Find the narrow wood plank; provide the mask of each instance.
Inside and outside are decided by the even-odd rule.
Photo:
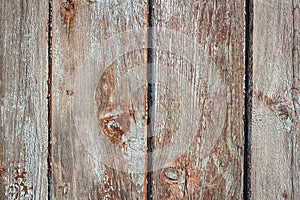
[[[244,130],[243,122],[244,106],[244,17],[244,1],[170,1],[160,0],[155,2],[155,27],[171,29],[177,32],[184,33],[188,40],[179,34],[175,34],[169,37],[156,37],[158,49],[155,55],[155,80],[159,83],[166,82],[162,84],[157,84],[156,89],[154,137],[154,151],[162,151],[163,156],[158,156],[159,162],[155,158],[152,164],[160,169],[153,173],[153,199],[243,199],[243,152]],[[186,143],[186,153],[172,160],[171,155],[184,149]],[[196,128],[190,129],[194,124],[198,124]],[[167,48],[162,48],[163,44],[167,44]],[[171,149],[164,149],[169,145]]]
[[[107,43],[108,39],[126,31],[137,30],[146,26],[146,3],[142,1],[134,2],[128,0],[122,1],[108,1],[104,0],[90,1],[68,1],[53,0],[53,76],[52,80],[53,86],[53,92],[52,97],[53,101],[52,114],[53,119],[52,136],[52,147],[53,151],[52,158],[52,198],[59,199],[142,199],[144,195],[144,174],[143,169],[135,171],[125,164],[134,165],[134,158],[129,157],[134,153],[143,153],[145,148],[143,140],[144,134],[144,102],[145,90],[143,86],[136,88],[131,88],[129,83],[125,77],[135,66],[143,66],[146,70],[146,55],[144,49],[135,48],[119,56],[118,51],[122,52],[122,46],[131,41],[134,36],[124,39],[116,37]],[[81,117],[75,117],[87,111],[90,105],[89,101],[94,107],[95,118],[91,118],[91,126],[83,127],[87,116]],[[112,158],[115,152],[108,149],[110,145],[121,148],[122,154],[127,160],[118,160],[117,156]],[[97,119],[102,132],[97,133],[84,131],[93,126],[93,121]],[[103,70],[99,75],[92,70]],[[136,77],[137,72],[133,72],[129,77]],[[119,161],[118,167],[111,165]],[[90,93],[90,97],[81,93]],[[107,151],[105,156],[99,154]],[[147,41],[145,37],[140,41]],[[82,100],[82,104],[75,103]],[[126,95],[124,88],[128,89]],[[90,89],[86,84],[91,84]],[[107,62],[111,58],[113,62]],[[141,69],[140,75],[144,74]]]
[[[254,6],[253,59],[253,112],[252,119],[253,129],[252,152],[252,199],[300,199],[299,176],[299,147],[298,143],[300,126],[299,121],[300,86],[299,39],[299,1],[296,0],[282,1],[277,0],[265,1],[254,0]]]
[[[48,16],[47,12],[48,8],[48,1],[42,1],[38,0],[30,1],[21,0],[19,1],[1,1],[0,10],[0,100],[0,188],[0,199],[46,199],[48,194],[47,168],[48,128],[47,93],[48,92],[47,83],[48,78],[47,37],[46,29]]]

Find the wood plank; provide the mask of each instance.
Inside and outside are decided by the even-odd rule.
[[[254,0],[254,6],[253,59],[253,107],[252,122],[253,126],[252,151],[252,177],[251,175],[252,195],[253,199],[300,199],[299,174],[299,132],[300,126],[299,121],[300,101],[299,90],[300,86],[299,39],[299,0],[280,1],[278,0],[264,1]]]
[[[48,89],[47,82],[48,78],[47,35],[46,29],[48,16],[47,12],[48,8],[48,1],[42,1],[38,0],[30,1],[20,0],[22,1],[1,1],[0,10],[0,94],[0,194],[0,199],[46,199],[48,194],[47,166],[48,140],[48,126],[47,95]]]
[[[136,135],[137,138],[144,137],[144,101],[145,91],[143,87],[130,89],[124,75],[136,66],[143,66],[146,71],[146,55],[144,49],[134,48],[129,52],[119,55],[122,51],[121,46],[132,40],[133,36],[127,38],[128,40],[116,37],[107,43],[108,39],[118,34],[132,29],[137,30],[146,26],[146,5],[143,1],[133,2],[128,0],[122,1],[115,0],[111,1],[65,1],[53,0],[53,76],[52,80],[53,88],[52,100],[53,98],[52,115],[53,120],[52,133],[52,198],[57,199],[142,199],[144,195],[144,174],[143,169],[138,171],[130,170],[127,164],[134,164],[134,158],[129,157],[134,153],[144,152],[144,142],[140,138],[136,143],[132,135]],[[121,148],[122,153],[127,156],[125,161],[111,158],[115,152],[108,149],[110,145]],[[86,117],[77,116],[85,113],[91,106],[95,109],[87,115],[95,113],[95,117],[91,119],[91,126],[83,124],[87,122]],[[98,120],[96,127],[100,126],[103,132],[84,132],[95,125],[94,120]],[[125,94],[122,86],[128,89],[129,95]],[[132,96],[131,100],[122,97]],[[112,166],[119,161],[119,166]],[[107,155],[99,154],[106,151]],[[139,41],[146,41],[145,37]],[[114,62],[109,62],[110,57]],[[100,140],[109,141],[105,143]]]
[[[163,37],[157,37],[155,42],[160,49],[156,50],[154,59],[155,67],[155,81],[165,84],[157,84],[155,90],[156,97],[154,111],[155,115],[153,147],[154,151],[161,151],[163,155],[153,161],[154,168],[163,168],[153,172],[153,199],[243,199],[243,154],[244,132],[243,116],[244,112],[244,17],[244,1],[234,1],[230,0],[224,1],[170,1],[161,0],[155,1],[154,14],[155,26],[173,30],[184,34],[191,40],[185,40],[183,36],[179,34]],[[186,153],[172,160],[172,156],[176,150],[182,153],[185,144],[187,148]],[[190,129],[195,123],[199,123],[196,128]],[[163,44],[167,44],[168,48],[162,48]],[[165,149],[169,144],[171,149]],[[173,77],[165,77],[169,74]]]

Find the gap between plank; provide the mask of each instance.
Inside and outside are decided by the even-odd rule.
[[[146,167],[145,171],[146,175],[146,192],[145,199],[149,200],[153,199],[153,161],[152,154],[154,146],[153,137],[153,123],[151,123],[154,112],[155,97],[154,93],[155,89],[154,78],[154,49],[148,47],[153,47],[154,41],[154,35],[153,31],[154,23],[154,0],[148,0],[147,26],[148,28],[147,42],[148,46],[147,51],[147,94],[146,104],[147,122],[147,144],[146,149],[147,147],[146,158]]]
[[[48,185],[48,199],[50,200],[51,198],[51,186],[52,180],[51,182],[52,172],[52,11],[53,7],[52,4],[52,0],[49,0],[48,3],[48,42],[47,40],[48,46],[48,97],[47,95],[48,103],[48,155],[47,159],[48,169],[47,173]]]
[[[252,58],[253,50],[252,52],[253,36],[253,0],[246,0],[245,5],[245,102],[244,128],[245,136],[244,134],[245,139],[244,144],[244,168],[243,187],[244,200],[251,199],[251,138],[252,140],[251,132],[252,110],[252,88],[253,84],[252,78],[253,70],[252,66],[253,66]]]

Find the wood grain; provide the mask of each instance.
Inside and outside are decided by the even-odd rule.
[[[85,139],[93,136],[77,130],[80,122],[76,123],[74,115],[79,107],[74,106],[74,98],[83,98],[76,87],[78,77],[92,72],[83,70],[94,63],[97,68],[103,70],[102,76],[95,78],[94,74],[86,75],[88,78],[81,85],[89,81],[97,85],[97,88],[86,88],[87,92],[93,93],[95,97],[93,101],[99,124],[102,129],[104,138],[125,151],[135,151],[129,140],[128,133],[137,124],[143,124],[144,106],[144,91],[143,87],[131,92],[133,101],[120,102],[122,94],[117,90],[122,82],[120,77],[136,65],[144,65],[146,70],[146,55],[144,49],[137,49],[120,56],[114,54],[116,49],[121,49],[119,45],[112,48],[111,43],[106,43],[107,39],[125,31],[146,27],[146,6],[145,2],[119,1],[65,1],[53,0],[53,75],[52,79],[53,87],[52,97],[53,101],[52,110],[53,123],[52,132],[52,195],[52,199],[142,199],[144,195],[144,172],[130,173],[122,171],[102,162],[100,156],[94,155],[100,148],[104,150],[105,146],[93,146],[93,144],[86,144]],[[98,49],[107,46],[106,55],[116,56],[114,62],[107,65],[102,65],[103,55]],[[116,42],[120,45],[127,42],[117,38],[111,42]],[[144,135],[143,125],[140,130],[135,130],[135,134]],[[117,109],[122,110],[122,115],[114,115]],[[132,119],[130,109],[135,111],[135,120]],[[143,142],[136,147],[144,150]],[[85,109],[85,104],[79,106]],[[108,158],[114,152],[109,152]],[[88,149],[95,148],[94,152]]]
[[[0,199],[46,199],[48,194],[47,165],[48,133],[48,116],[47,99],[48,87],[47,82],[48,78],[47,49],[47,34],[46,30],[48,15],[48,1],[39,1],[41,0],[27,1],[22,0],[20,1],[1,1],[0,10],[0,100],[0,188]]]
[[[202,1],[190,0],[186,1],[160,0],[154,1],[154,24],[156,28],[154,36],[154,54],[150,55],[145,44],[149,39],[146,33],[138,30],[149,26],[148,1],[64,0],[52,0],[53,12],[49,13],[48,1],[19,1],[1,1],[0,14],[0,199],[47,199],[50,192],[50,199],[243,199],[244,104],[245,16],[245,1]],[[300,112],[300,1],[296,0],[253,0],[253,83],[251,193],[252,199],[300,199],[300,157],[299,152]],[[91,101],[94,107],[95,120],[102,131],[95,134],[85,132],[78,128],[85,120],[76,115],[88,106]],[[155,89],[152,94],[155,101],[151,106],[151,112],[147,112],[147,95],[149,84]],[[48,18],[50,13],[52,20],[52,38],[47,38]],[[147,62],[153,62],[154,77],[147,77]],[[52,39],[52,63],[48,64],[48,40]],[[48,66],[51,66],[51,93],[48,97]],[[47,155],[51,160],[50,187],[48,183]],[[109,147],[108,143],[121,149],[122,159]],[[151,162],[154,172],[146,174],[147,162]],[[154,135],[148,148],[146,138],[149,132]],[[213,92],[216,87],[224,88],[224,93]],[[85,99],[84,92],[92,95],[93,99]],[[92,142],[100,138],[109,143]],[[127,31],[123,38],[116,36]],[[50,109],[47,98],[52,98]],[[90,88],[84,88],[88,83],[92,83]],[[50,125],[47,117],[51,111]],[[174,153],[184,153],[173,158]],[[146,154],[149,149],[153,151],[151,155]],[[196,131],[191,127],[197,123]],[[153,78],[154,83],[146,83]],[[99,152],[107,154],[98,156]]]
[[[174,78],[164,86],[156,87],[156,99],[155,108],[157,125],[154,130],[154,150],[162,149],[168,145],[174,145],[175,140],[175,133],[180,129],[178,123],[183,115],[192,113],[181,109],[185,102],[191,99],[199,104],[199,117],[180,126],[190,126],[194,123],[199,123],[199,128],[195,130],[195,134],[190,132],[190,138],[184,133],[179,143],[187,139],[191,140],[191,144],[184,155],[169,163],[164,163],[165,167],[153,173],[153,199],[243,199],[243,152],[244,130],[243,118],[244,110],[244,97],[243,93],[244,79],[244,1],[170,1],[160,0],[155,2],[155,26],[170,29],[183,33],[194,43],[198,43],[203,50],[198,56],[202,59],[206,58],[208,63],[191,63],[180,55],[166,50],[157,50],[155,54],[156,80],[161,81],[160,76],[162,76],[161,68],[165,67],[168,74],[174,74]],[[209,87],[219,80],[211,79],[200,79],[209,71],[214,69],[208,65],[215,65],[215,73],[219,74],[220,84],[224,87],[225,95],[213,96]],[[185,90],[170,90],[173,81],[180,81],[180,76],[175,75],[179,72],[190,83],[190,87]],[[175,46],[185,38],[167,38],[169,46]],[[189,49],[182,46],[189,55],[200,49]],[[194,91],[196,96],[185,96],[187,90]]]
[[[253,128],[252,153],[252,177],[251,175],[252,195],[253,199],[300,199],[299,176],[299,132],[300,128],[299,119],[300,104],[299,85],[300,70],[299,55],[299,1],[264,1],[254,0],[254,21],[253,44],[253,80],[254,86],[252,124]]]

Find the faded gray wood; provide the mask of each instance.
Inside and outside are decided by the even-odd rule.
[[[265,1],[254,0],[254,7],[253,57],[253,96],[252,129],[253,140],[252,141],[252,174],[251,178],[252,194],[252,199],[300,199],[300,190],[299,179],[300,171],[299,164],[300,160],[299,153],[299,134],[300,126],[299,122],[300,100],[299,90],[300,86],[299,37],[299,7],[300,3],[298,0],[280,1],[277,0]]]
[[[47,48],[47,19],[48,1],[42,1],[38,0],[30,1],[1,1],[0,10],[0,100],[0,199],[46,199],[48,190],[47,171],[48,136],[47,81],[48,77]]]
[[[243,120],[244,108],[244,24],[244,1],[166,1],[155,1],[155,26],[171,29],[183,33],[190,38],[190,43],[198,43],[203,50],[199,54],[199,49],[190,48],[187,44],[181,46],[182,36],[176,36],[163,38],[169,47],[178,45],[186,51],[188,56],[198,51],[198,58],[202,59],[207,58],[207,62],[194,63],[192,59],[183,58],[180,50],[171,52],[163,49],[155,51],[155,75],[157,81],[164,81],[159,77],[163,77],[165,73],[172,74],[173,78],[163,85],[156,87],[156,99],[155,103],[156,123],[154,130],[154,150],[159,150],[168,145],[175,147],[174,152],[180,148],[176,143],[181,144],[185,141],[191,141],[185,154],[169,163],[163,157],[159,162],[165,162],[164,168],[153,173],[153,199],[243,199],[243,158],[244,124]],[[192,116],[194,110],[185,110],[184,104],[191,99],[190,105],[199,102],[199,107],[194,107],[198,113],[198,117],[180,125],[179,121],[186,115]],[[179,126],[188,127],[198,121],[199,128],[187,134],[182,130],[182,137],[176,139],[176,134],[180,130]],[[214,97],[212,93],[214,83],[219,87],[224,87],[224,93],[215,93]],[[220,76],[215,76],[205,80],[206,73],[213,71],[210,67],[215,64],[214,72]],[[180,82],[178,90],[170,89],[172,84],[176,81]],[[181,88],[184,83],[184,77],[189,87]],[[195,91],[195,95],[187,95],[188,91]],[[173,154],[171,150],[167,155]],[[166,72],[161,69],[166,68]]]
[[[87,1],[53,0],[52,27],[52,74],[50,78],[52,107],[48,110],[48,40],[47,35],[48,1],[20,1],[1,2],[0,11],[0,172],[0,199],[47,199],[50,191],[52,199],[145,199],[148,192],[152,192],[153,199],[242,199],[243,193],[244,90],[244,1],[171,1],[159,0],[154,3],[154,20],[156,28],[164,28],[183,33],[192,40],[187,41],[179,34],[165,36],[156,29],[154,63],[155,101],[150,122],[146,115],[146,89],[147,51],[134,42],[136,36],[119,38],[106,42],[110,38],[122,32],[147,27],[147,3],[128,1]],[[281,1],[277,0],[264,1],[254,0],[253,61],[252,155],[251,175],[252,199],[300,199],[299,133],[300,129],[300,76],[299,44],[300,0]],[[81,94],[85,90],[93,95],[94,112],[103,138],[123,151],[123,160],[113,159],[109,162],[101,162],[104,157],[97,157],[98,149],[105,149],[109,159],[115,152],[105,146],[95,146],[98,137],[79,130],[81,120],[76,114],[88,105]],[[149,121],[153,127],[153,151],[164,150],[162,154],[150,156],[154,168],[159,167],[153,172],[152,191],[146,191],[146,158],[137,159],[134,154],[146,153],[146,125]],[[199,129],[178,139],[176,133],[183,127],[192,127],[192,123],[179,121],[193,114],[185,106],[198,110],[197,118],[190,121],[199,123]],[[48,139],[51,141],[51,175],[49,192],[47,172]],[[187,142],[187,151],[182,155],[170,160],[168,156],[182,149],[181,142]],[[99,77],[86,70],[92,65],[104,70]],[[205,79],[207,66],[215,66],[213,79]],[[118,56],[122,46],[132,42],[134,48]],[[212,94],[214,83],[219,87],[225,86],[225,95],[218,93]],[[51,138],[48,138],[48,112],[51,111]],[[95,82],[95,88],[84,88],[87,82]],[[103,64],[103,58],[109,60],[109,53],[114,62]],[[139,31],[141,44],[148,39]],[[190,60],[196,51],[201,59]],[[76,104],[78,98],[83,99],[82,105]],[[190,43],[199,44],[199,48],[193,48]],[[176,148],[166,150],[167,145]],[[137,86],[129,84],[140,82]],[[189,86],[181,88],[185,83]]]
[[[95,83],[97,88],[86,88],[85,90],[94,94],[96,99],[92,99],[99,124],[103,131],[103,136],[113,145],[120,147],[125,152],[131,148],[129,141],[125,139],[132,124],[143,124],[144,106],[144,91],[142,87],[137,91],[133,100],[120,103],[118,87],[120,90],[121,76],[136,65],[143,65],[146,71],[146,55],[144,49],[138,49],[120,56],[112,57],[115,61],[109,65],[102,65],[103,55],[98,49],[108,47],[104,53],[115,55],[113,51],[127,41],[117,38],[110,43],[106,43],[107,39],[125,31],[146,27],[146,4],[141,1],[137,2],[127,1],[65,1],[53,0],[53,63],[52,67],[53,73],[52,82],[53,86],[52,125],[52,199],[142,199],[144,195],[144,172],[134,173],[128,173],[113,167],[103,161],[97,154],[98,150],[106,147],[87,142],[92,135],[82,132],[78,128],[84,120],[84,117],[77,122],[75,115],[79,108],[88,109],[85,104],[89,99],[78,107],[74,103],[79,98],[87,97],[80,95],[81,89],[75,86],[83,75],[88,78],[78,84]],[[97,78],[88,69],[92,65],[104,71]],[[135,121],[131,120],[130,105],[135,111]],[[143,137],[144,133],[142,125],[140,130],[135,132]],[[115,42],[121,42],[113,50],[110,45]],[[121,115],[113,115],[117,109],[121,110]],[[92,138],[91,142],[95,142],[98,138]],[[139,145],[143,152],[144,145]],[[108,152],[108,157],[114,152]],[[120,162],[120,168],[125,163]],[[96,151],[90,151],[93,147]],[[132,162],[129,158],[126,162]]]

